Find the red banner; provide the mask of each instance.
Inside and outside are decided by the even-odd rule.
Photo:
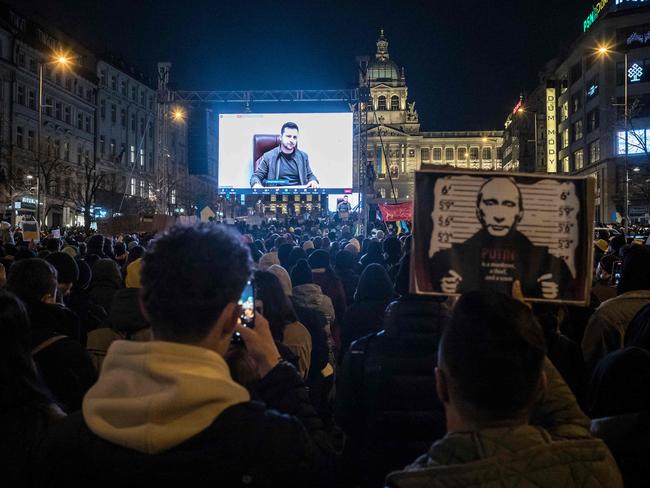
[[[406,202],[395,204],[383,203],[378,204],[383,220],[391,222],[395,221],[404,220],[411,221],[413,208],[412,202]]]

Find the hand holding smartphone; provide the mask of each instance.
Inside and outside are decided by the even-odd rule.
[[[622,270],[622,261],[616,261],[613,265],[613,269],[612,274],[613,278],[614,286],[618,286],[621,278]]]
[[[249,328],[253,328],[255,324],[255,300],[254,285],[252,281],[248,281],[239,299],[238,304],[242,307],[240,318],[242,325]]]

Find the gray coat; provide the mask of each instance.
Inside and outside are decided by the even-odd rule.
[[[279,179],[280,173],[280,146],[266,152],[258,161],[257,167],[252,176],[250,182],[251,187],[258,183],[267,186],[267,180],[275,180]],[[300,182],[301,185],[305,185],[312,181],[319,182],[310,167],[308,155],[304,152],[296,148],[294,158],[298,167]]]

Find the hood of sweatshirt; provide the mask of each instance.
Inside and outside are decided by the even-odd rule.
[[[224,410],[233,405],[248,401],[250,397],[246,389],[234,382],[224,359],[216,352],[201,347],[171,342],[156,341],[148,342],[114,341],[108,350],[98,382],[90,389],[84,398],[82,410],[86,424],[97,436],[119,445],[148,454],[158,453],[178,445],[207,428]]]

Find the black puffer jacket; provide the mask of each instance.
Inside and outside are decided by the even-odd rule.
[[[38,302],[26,304],[32,326],[32,340],[31,345],[33,349],[38,348],[38,352],[33,353],[33,357],[44,382],[55,398],[67,412],[72,412],[80,409],[83,396],[97,379],[97,374],[91,359],[84,346],[78,340],[79,329],[78,320],[73,312],[68,309],[57,304],[47,304]],[[46,341],[54,341],[45,347]]]
[[[304,385],[293,367],[282,362],[257,384],[257,394],[266,404],[250,401],[234,405],[221,412],[205,430],[176,446],[157,454],[148,454],[116,445],[97,436],[89,429],[80,413],[72,415],[55,427],[41,449],[34,470],[34,485],[43,486],[90,485],[95,486],[154,486],[294,487],[333,486],[334,454],[328,439],[322,429],[322,424],[311,405]]]
[[[436,394],[434,370],[436,365],[438,344],[448,316],[447,309],[433,298],[408,296],[390,304],[387,309],[384,330],[353,342],[344,359],[337,387],[336,419],[348,436],[343,454],[346,476],[363,487],[381,487],[388,471],[402,468],[427,450],[431,443],[445,434],[444,409]]]

